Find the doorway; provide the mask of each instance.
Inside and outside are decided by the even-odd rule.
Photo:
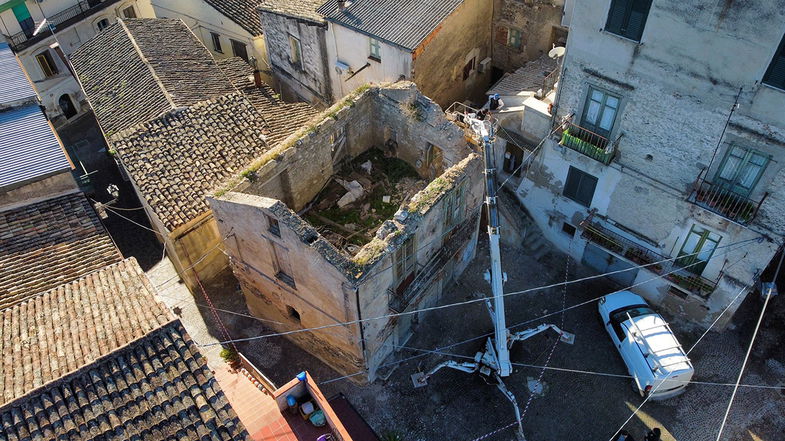
[[[76,107],[68,94],[64,94],[59,98],[58,103],[66,119],[69,119],[76,115],[77,113]]]

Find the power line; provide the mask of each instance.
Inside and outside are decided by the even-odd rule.
[[[255,340],[278,336],[289,335],[341,326],[349,325],[391,318],[406,315],[411,315],[416,313],[432,311],[481,302],[484,302],[486,298],[482,298],[474,299],[398,313],[388,314],[374,317],[334,323],[315,327],[298,329],[276,333],[247,337],[230,341],[210,343],[200,346],[207,347],[222,344]],[[566,282],[561,282],[539,287],[530,288],[525,290],[513,292],[503,294],[505,297],[543,290],[570,284],[578,283],[636,269],[643,268],[698,254],[697,252],[692,254],[665,259],[660,261],[605,273],[581,278]],[[725,248],[759,240],[757,239],[748,239],[723,246],[727,247]],[[682,270],[684,268],[679,268],[671,272],[656,277],[648,281],[657,279],[674,273]],[[685,268],[704,262],[700,261],[696,261],[695,263],[685,266]]]
[[[523,321],[514,325],[510,326],[510,330],[523,326],[566,311],[590,304],[598,300],[608,294],[602,295],[557,311],[541,315],[537,317]],[[431,350],[422,350],[431,353],[445,354],[441,351],[448,349],[467,343],[485,338],[493,334],[493,331],[485,334],[474,337]],[[669,275],[681,270],[678,269],[671,272],[661,275],[656,276],[610,293],[610,294],[631,289]],[[428,353],[423,353],[400,360],[383,364],[377,367],[377,369],[397,364],[399,364],[429,355]],[[326,384],[364,374],[367,371],[363,370],[355,373],[346,375],[321,382],[320,384]],[[739,293],[729,304],[726,309],[730,308],[738,297],[744,292],[743,288]],[[684,269],[697,265],[702,262],[695,262],[684,267]],[[736,250],[726,250],[724,254],[728,253]],[[712,256],[710,259],[715,258],[723,253]],[[720,315],[711,326],[718,321],[722,314]]]
[[[773,286],[768,288],[768,290],[761,312],[759,316],[745,356],[737,378],[736,384],[734,388],[717,435],[716,441],[720,441],[724,429],[734,400],[738,390],[740,383],[748,362],[756,338],[769,302],[772,296]],[[776,284],[783,261],[785,257],[785,249],[781,249],[780,254],[780,258],[774,277],[774,284]]]

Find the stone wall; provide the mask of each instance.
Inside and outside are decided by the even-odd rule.
[[[23,203],[33,199],[43,199],[51,197],[54,195],[78,190],[78,186],[74,179],[70,169],[11,189],[4,189],[0,196],[0,206]]]
[[[649,300],[687,318],[707,324],[741,291],[747,290],[757,274],[767,266],[785,232],[785,222],[780,214],[785,208],[784,176],[785,115],[771,106],[785,107],[785,93],[759,83],[782,36],[783,5],[726,3],[726,7],[696,7],[704,2],[654,2],[640,44],[603,31],[608,10],[606,1],[576,2],[574,14],[582,20],[573,20],[556,105],[557,119],[571,116],[579,125],[590,86],[620,96],[619,110],[609,138],[615,144],[616,156],[608,166],[558,144],[559,134],[547,141],[517,192],[550,241],[582,260],[586,242],[568,237],[562,230],[563,222],[575,226],[593,210],[651,244],[649,248],[666,256],[677,256],[693,224],[722,236],[720,248],[701,275],[720,282],[718,288],[706,299],[690,295],[685,297],[673,296],[670,284],[643,270],[635,280],[636,289]],[[699,174],[712,179],[731,144],[754,149],[772,157],[763,175],[749,196],[752,201],[763,201],[757,217],[748,225],[741,225],[689,201]],[[570,165],[599,179],[589,208],[563,197],[564,185]],[[724,57],[734,53],[746,53],[746,63],[734,63]],[[728,119],[738,94],[740,107]],[[747,245],[723,249],[740,241]],[[656,280],[642,284],[647,274]],[[760,37],[752,40],[746,37],[753,33]],[[735,20],[724,19],[730,13]]]
[[[549,51],[554,44],[563,46],[566,41],[567,30],[561,26],[565,0],[494,0],[493,29],[493,66],[506,72],[512,72],[527,62],[538,58]],[[510,44],[509,36],[511,30],[520,31],[521,36],[519,48]]]
[[[262,24],[265,31],[267,51],[270,66],[277,81],[282,88],[285,98],[294,98],[307,101],[318,107],[325,107],[332,102],[332,93],[329,79],[331,74],[328,70],[325,34],[326,25],[260,11]],[[302,63],[295,63],[290,59],[291,49],[289,40],[290,35],[300,39]]]
[[[491,57],[490,34],[492,11],[488,0],[466,0],[441,23],[416,49],[413,55],[414,81],[422,92],[435,101],[445,109],[455,101],[463,102],[468,99],[483,101],[485,92],[490,85],[491,72],[489,65],[484,72],[480,72],[480,62]],[[466,80],[463,76],[464,66],[473,57],[475,61],[475,70]]]
[[[373,87],[327,110],[323,120],[295,135],[284,143],[286,149],[278,157],[263,164],[241,184],[219,197],[209,199],[221,236],[232,236],[224,241],[232,268],[243,288],[250,311],[255,315],[281,323],[275,328],[284,331],[389,315],[392,290],[401,281],[394,281],[394,253],[411,236],[416,246],[416,268],[431,264],[434,270],[416,284],[418,289],[407,304],[409,309],[436,303],[444,286],[463,270],[474,255],[483,190],[482,161],[467,145],[460,128],[447,121],[437,105],[420,94],[411,82],[382,88]],[[438,171],[420,166],[418,170],[424,177],[437,173],[428,186],[402,205],[395,218],[385,222],[373,240],[352,256],[338,250],[297,214],[330,179],[337,165],[344,159],[355,157],[372,146],[387,147],[387,152],[417,166],[429,142],[442,148],[444,161]],[[370,320],[362,324],[336,326],[317,331],[292,334],[293,340],[344,374],[351,374],[366,368],[372,381],[378,366],[412,331],[412,317],[400,318]],[[457,207],[455,216],[451,222],[445,221],[448,207]],[[342,142],[338,133],[346,133]]]

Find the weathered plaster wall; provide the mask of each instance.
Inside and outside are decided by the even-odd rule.
[[[329,79],[331,74],[328,70],[326,42],[325,36],[326,24],[319,24],[308,21],[296,19],[266,12],[260,12],[262,25],[266,31],[266,40],[269,63],[274,75],[286,98],[295,98],[307,101],[319,107],[325,107],[333,102],[333,95]],[[301,51],[302,63],[295,63],[290,59],[291,50],[289,35],[299,38],[301,45]]]
[[[635,288],[652,301],[695,321],[710,321],[768,264],[785,232],[785,222],[780,215],[785,207],[783,172],[785,137],[785,93],[759,83],[783,34],[783,2],[761,3],[687,1],[654,2],[640,44],[603,31],[609,2],[600,0],[576,3],[571,28],[557,106],[558,118],[574,114],[578,124],[590,85],[621,96],[621,102],[610,140],[618,140],[616,157],[609,167],[558,144],[558,138],[547,141],[532,170],[519,189],[519,194],[548,238],[580,260],[586,242],[571,239],[561,231],[562,221],[576,225],[589,211],[561,195],[570,164],[599,178],[591,208],[653,242],[652,249],[667,256],[677,255],[692,225],[698,225],[722,236],[720,247],[702,275],[711,280],[719,279],[719,286],[707,300],[692,296],[683,298],[666,293],[669,285],[660,279]],[[687,201],[697,177],[705,167],[711,179],[732,142],[771,155],[771,162],[750,197],[757,202],[768,194],[756,219],[747,228]],[[724,246],[760,237],[762,243],[750,242],[737,250],[727,251]],[[739,104],[723,137],[729,113],[740,88]],[[655,277],[642,269],[634,283]],[[745,54],[744,64],[734,59],[741,53]]]
[[[366,35],[345,27],[330,23],[326,34],[329,72],[333,93],[333,99],[338,100],[350,92],[363,84],[372,83],[378,84],[403,80],[411,80],[412,60],[411,53],[405,49],[380,41],[380,53],[381,57],[379,61],[370,58],[370,38]],[[352,70],[339,73],[334,69],[338,61],[347,64]]]
[[[0,206],[14,204],[38,198],[47,198],[54,195],[77,190],[78,187],[69,169],[65,171],[9,190],[5,189],[0,194]]]
[[[507,72],[512,72],[530,60],[536,59],[550,50],[554,44],[559,44],[561,39],[566,39],[567,31],[561,26],[562,16],[565,6],[564,0],[494,0],[493,23],[493,66]],[[510,30],[517,30],[521,32],[521,45],[517,48],[508,44],[508,35]]]
[[[468,99],[483,101],[485,92],[490,84],[491,73],[490,64],[483,73],[479,72],[481,60],[491,57],[490,36],[492,13],[492,6],[488,0],[466,0],[450,14],[414,52],[414,81],[423,93],[438,103],[442,108],[446,108],[454,102],[462,102]],[[475,60],[475,71],[464,81],[463,77],[463,68],[473,56]]]

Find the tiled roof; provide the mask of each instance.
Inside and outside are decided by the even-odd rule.
[[[308,20],[319,23],[324,23],[324,17],[316,11],[325,3],[325,0],[259,0],[259,10]]]
[[[161,117],[117,134],[109,140],[117,152],[124,166],[133,178],[143,196],[167,228],[171,231],[209,210],[204,196],[222,181],[238,173],[255,158],[268,149],[262,130],[266,122],[241,92],[232,94],[186,108],[170,112]]]
[[[153,288],[134,258],[130,258],[95,271],[81,278],[48,291],[0,312],[0,405],[10,402],[48,383],[77,370],[101,357],[142,337],[173,319],[164,305],[155,300]]]
[[[51,126],[38,105],[34,103],[21,107],[16,107],[0,112],[0,188],[5,187],[13,188],[41,179],[56,173],[70,171],[70,163]]]
[[[497,93],[503,96],[515,96],[525,92],[535,92],[542,88],[544,78],[558,67],[557,60],[549,58],[546,53],[539,58],[528,62],[514,72],[505,75],[487,91],[488,95]]]
[[[18,62],[16,57],[11,50],[8,44],[4,42],[0,42],[0,82],[3,86],[0,90],[0,108],[3,108],[6,103],[15,103],[27,101],[37,101],[37,96],[26,76],[23,72]]]
[[[327,20],[399,46],[408,50],[412,51],[446,18],[465,0],[352,0],[344,10],[338,10],[338,0],[328,0],[325,4],[318,10]]]
[[[0,211],[0,309],[8,307],[34,295],[71,281],[110,264],[118,262],[123,258],[83,194],[74,193],[23,206]]]
[[[198,349],[177,320],[154,331],[143,337],[60,379],[46,385],[0,408],[0,440],[67,440],[71,441],[102,440],[108,441],[119,440],[250,440],[249,436],[229,404]]]
[[[258,36],[263,34],[263,30],[261,26],[260,17],[256,8],[261,0],[205,0],[208,4],[233,21],[247,31],[253,36]]]
[[[119,19],[118,23],[104,30],[91,40],[84,44],[71,55],[72,62],[98,120],[104,131],[109,135],[157,117],[173,109],[190,105],[236,91],[217,67],[210,53],[180,19]]]

